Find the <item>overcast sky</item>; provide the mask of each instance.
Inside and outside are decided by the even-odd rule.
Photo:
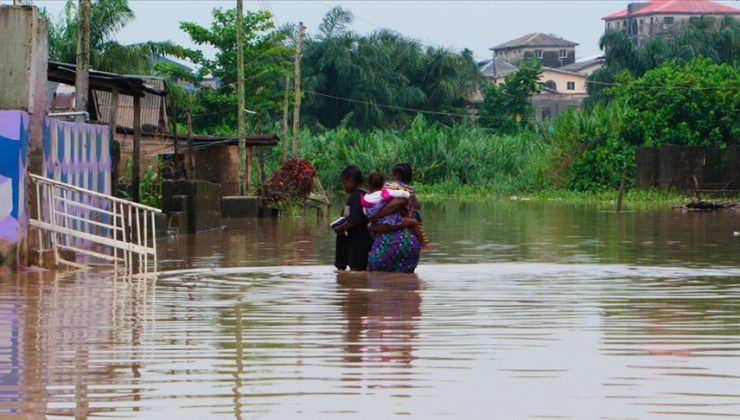
[[[628,1],[596,0],[565,1],[553,0],[525,1],[328,1],[261,1],[245,0],[245,8],[252,10],[264,9],[272,12],[278,25],[288,22],[303,21],[310,33],[315,33],[322,17],[331,6],[340,5],[352,11],[355,17],[354,30],[361,33],[370,32],[380,27],[390,28],[428,44],[448,47],[458,50],[469,47],[478,59],[490,58],[489,47],[532,32],[553,33],[580,44],[576,51],[577,58],[599,55],[598,40],[603,31],[602,17],[626,7]],[[189,21],[208,26],[211,19],[211,10],[215,7],[235,7],[235,1],[190,1],[129,0],[137,20],[119,33],[119,42],[132,43],[148,40],[169,40],[191,47],[195,47],[179,28],[180,21]],[[64,0],[36,0],[35,4],[48,9],[55,17],[63,10]],[[722,2],[738,8],[738,0]],[[9,4],[12,0],[0,0],[0,4]]]

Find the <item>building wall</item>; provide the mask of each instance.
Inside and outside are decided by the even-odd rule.
[[[542,55],[541,61],[543,66],[555,68],[574,63],[575,61],[575,47],[525,47],[520,48],[495,51],[497,58],[517,66],[524,61],[535,59],[537,54],[535,50],[542,50]],[[560,57],[560,50],[566,50],[567,55],[564,59]]]
[[[571,74],[544,69],[540,81],[544,83],[551,81],[555,83],[557,92],[573,94],[586,94],[587,77],[577,74]],[[572,82],[575,86],[573,90],[567,90],[568,82]]]
[[[26,166],[30,132],[30,116],[24,111],[0,111],[0,264],[14,266],[17,260],[17,245],[25,235],[27,224],[26,195]]]
[[[197,179],[211,182],[221,184],[222,188],[222,192],[224,196],[232,196],[239,195],[239,154],[237,145],[218,145],[204,148],[195,152],[195,170]]]
[[[633,39],[639,46],[649,38],[657,36],[663,36],[665,37],[675,35],[690,23],[692,19],[696,19],[705,16],[713,17],[718,20],[724,17],[720,16],[708,15],[694,14],[696,15],[682,14],[671,15],[665,14],[654,14],[650,15],[633,17],[605,22],[605,31],[616,30],[624,32]],[[667,23],[666,18],[672,19],[672,23]],[[740,20],[740,16],[735,16],[735,20]]]

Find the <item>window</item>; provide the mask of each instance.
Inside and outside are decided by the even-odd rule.
[[[535,57],[539,59],[542,59],[543,55],[543,51],[540,49],[536,49],[535,52]]]
[[[607,29],[611,29],[611,23],[609,22],[607,22]]]
[[[674,18],[671,16],[665,16],[664,19],[664,24],[670,25],[674,23]]]
[[[556,90],[557,90],[557,86],[555,81],[551,80],[547,80],[545,83],[545,87],[549,89]]]
[[[559,58],[562,59],[567,59],[568,57],[568,53],[567,49],[560,49],[559,52]]]
[[[541,117],[542,115],[542,120],[549,120],[551,117],[551,112],[550,108],[543,108],[542,110]]]
[[[567,90],[575,90],[575,82],[573,81],[568,81],[567,84]]]

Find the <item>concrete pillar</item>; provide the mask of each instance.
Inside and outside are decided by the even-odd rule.
[[[21,111],[28,116],[27,137],[19,136],[20,144],[28,145],[21,148],[28,153],[19,157],[18,165],[26,172],[41,174],[43,165],[44,122],[47,110],[48,29],[46,20],[40,17],[37,8],[33,6],[0,6],[0,74],[0,110]],[[17,255],[4,255],[6,261],[17,260],[23,266],[28,264],[27,219],[29,211],[36,211],[29,204],[35,202],[28,194],[26,175],[21,174],[11,182],[17,183],[20,197],[24,204],[15,210],[19,231],[16,244],[5,249],[17,249]],[[4,121],[9,122],[11,117],[7,117]],[[26,131],[21,127],[21,133]]]

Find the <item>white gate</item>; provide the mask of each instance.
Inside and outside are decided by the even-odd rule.
[[[156,271],[157,258],[156,243],[156,214],[162,212],[158,209],[88,190],[30,173],[31,187],[35,188],[36,204],[36,216],[29,219],[30,225],[38,229],[40,258],[43,258],[45,249],[52,249],[56,265],[64,264],[80,268],[85,268],[91,265],[112,264],[116,271],[123,269],[128,274]],[[88,264],[65,259],[60,250],[69,250]]]

